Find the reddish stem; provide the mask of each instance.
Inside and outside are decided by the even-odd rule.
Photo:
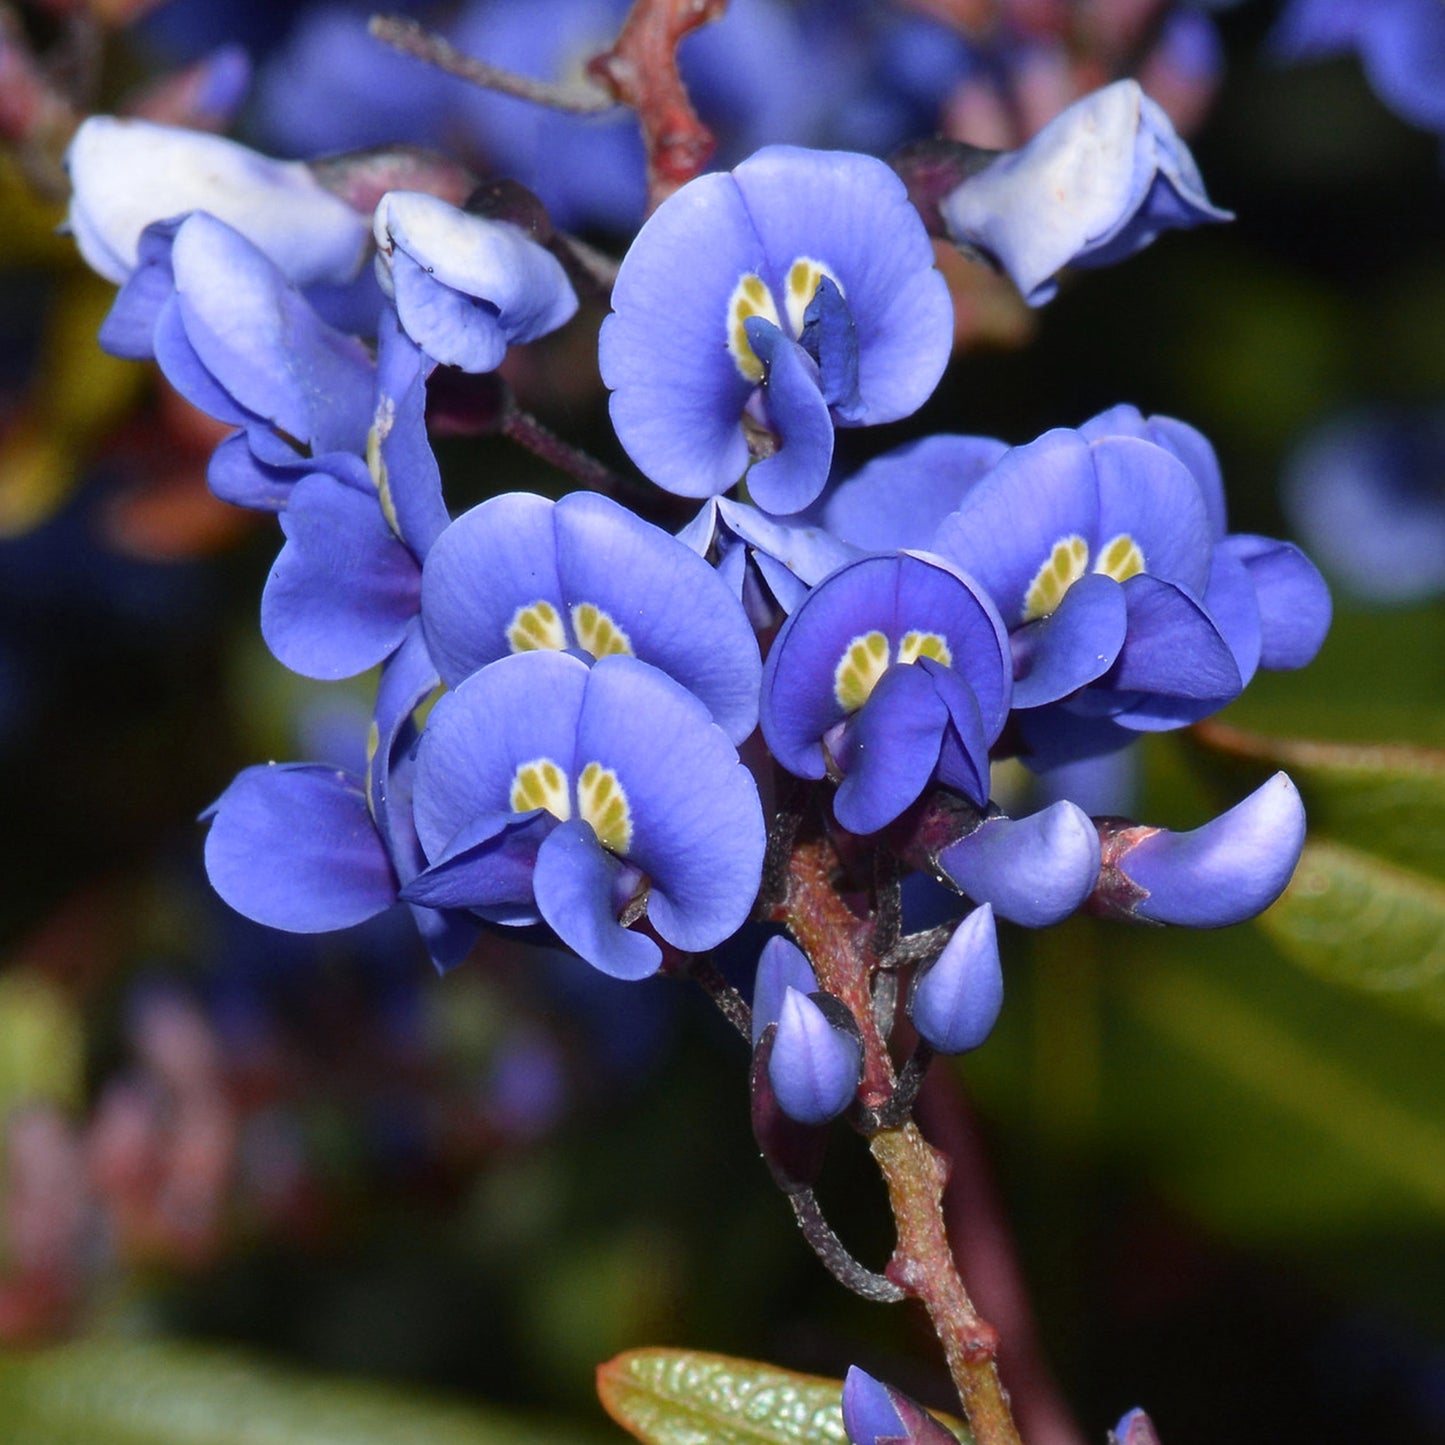
[[[928,1144],[911,1118],[873,1133],[869,1144],[886,1182],[897,1232],[896,1245],[886,1276],[923,1304],[938,1336],[977,1445],[1022,1445],[996,1369],[997,1333],[975,1310],[956,1268],[947,1237],[942,1203],[949,1172],[948,1161]],[[772,916],[786,923],[808,955],[822,988],[845,1003],[858,1023],[865,1051],[860,1097],[865,1106],[877,1111],[890,1100],[896,1083],[893,1064],[873,1017],[870,978],[876,963],[872,922],[855,914],[838,891],[844,868],[832,839],[822,836],[797,841],[789,858],[785,897]]]
[[[723,14],[728,0],[635,0],[614,45],[590,60],[586,71],[617,100],[637,112],[647,157],[649,211],[702,170],[714,150],[714,138],[695,113],[678,70],[676,47],[688,33]]]

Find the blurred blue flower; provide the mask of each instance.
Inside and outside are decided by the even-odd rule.
[[[1322,566],[1362,599],[1389,605],[1424,601],[1445,591],[1445,407],[1412,410],[1364,409],[1329,421],[1302,438],[1286,463],[1282,496],[1293,525]]]
[[[1436,0],[1292,0],[1280,17],[1270,39],[1271,48],[1282,59],[1295,62],[1356,51],[1374,92],[1403,119],[1421,128],[1445,134],[1445,8]]]

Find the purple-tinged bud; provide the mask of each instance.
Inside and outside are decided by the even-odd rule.
[[[752,1004],[752,1043],[757,1046],[766,1027],[779,1019],[785,995],[789,987],[803,994],[815,993],[820,986],[806,957],[798,947],[788,939],[780,935],[769,940],[761,952],[757,968]]]
[[[1110,1433],[1110,1445],[1160,1445],[1159,1437],[1151,1420],[1142,1409],[1134,1408],[1125,1414]]]
[[[970,912],[960,923],[938,957],[918,970],[909,998],[908,1013],[920,1036],[939,1053],[958,1054],[977,1048],[985,1041],[999,1016],[1003,1000],[1003,979],[992,906],[986,903]]]
[[[913,1445],[957,1445],[957,1439],[947,1428],[908,1396],[870,1376],[856,1366],[851,1366],[845,1378],[842,1395],[842,1411],[845,1430],[852,1445],[881,1445],[885,1442],[906,1441]]]
[[[1008,274],[1030,305],[1043,305],[1057,293],[1057,273],[1066,266],[1093,267],[1112,264],[1142,249],[1165,230],[1233,218],[1209,201],[1194,160],[1159,106],[1132,80],[1122,80],[1089,94],[1062,112],[1019,150],[1003,154],[944,198],[938,209],[954,243],[985,256]]]
[[[1080,907],[1097,884],[1101,864],[1098,834],[1091,820],[1075,804],[1064,800],[1022,819],[992,818],[938,853],[938,863],[955,886],[974,901],[990,903],[998,916],[1027,927],[1044,927],[1058,922]]]
[[[784,993],[767,1073],[779,1106],[791,1118],[805,1124],[822,1124],[842,1113],[853,1099],[862,1071],[862,1052],[859,1039],[832,1023],[817,1002],[790,986]]]
[[[1104,871],[1090,905],[1091,911],[1110,916],[1204,928],[1222,927],[1250,919],[1272,904],[1288,884],[1298,862],[1305,838],[1305,813],[1298,791],[1286,773],[1278,772],[1234,808],[1189,833],[1124,825],[1106,834]]]

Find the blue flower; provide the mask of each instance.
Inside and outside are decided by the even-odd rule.
[[[908,1396],[853,1366],[845,1377],[841,1401],[844,1427],[851,1445],[888,1445],[892,1442],[904,1442],[908,1445],[948,1445],[956,1439],[947,1428]]]
[[[619,440],[642,471],[665,489],[697,498],[725,493],[747,472],[750,495],[765,512],[798,512],[818,495],[829,473],[835,424],[857,426],[907,417],[929,396],[947,363],[952,341],[952,308],[925,230],[900,181],[882,162],[860,155],[770,146],[726,174],[700,176],[670,197],[645,224],[623,261],[600,339],[600,363]]]
[[[382,195],[373,219],[378,251],[376,270],[384,291],[393,297],[403,329],[435,361],[475,373],[493,370],[501,363],[509,344],[532,341],[562,326],[576,313],[577,298],[558,259],[511,223],[472,215],[427,193],[401,191]]]
[[[804,995],[819,991],[818,981],[806,957],[796,944],[781,936],[775,936],[765,945],[758,960],[752,1003],[752,1041],[755,1048],[768,1025],[778,1023],[785,994],[790,988]]]
[[[1145,419],[1133,408],[1114,408],[1076,432],[1059,429],[1013,451],[968,490],[959,509],[940,526],[932,546],[979,581],[997,605],[1010,632],[1015,680],[1013,702],[1026,761],[1040,769],[1115,750],[1139,733],[1177,727],[1207,716],[1237,696],[1258,667],[1298,668],[1318,651],[1330,618],[1329,596],[1313,566],[1290,544],[1224,532],[1223,495],[1213,451],[1196,431],[1166,418]]]
[[[149,224],[203,210],[240,231],[296,285],[349,281],[360,269],[369,244],[368,220],[318,184],[305,164],[272,160],[220,136],[133,119],[97,115],[83,122],[65,153],[73,191],[67,222],[85,259],[100,275],[120,285],[136,269],[141,235]]]
[[[1241,802],[1199,828],[1181,833],[1138,824],[1105,831],[1105,870],[1090,909],[1107,916],[1200,928],[1224,927],[1253,918],[1273,903],[1288,885],[1301,855],[1305,838],[1305,812],[1298,791],[1288,776],[1280,771]]]
[[[430,549],[422,579],[422,612],[429,648],[450,686],[500,658],[531,650],[572,650],[591,659],[617,654],[637,657],[669,674],[703,701],[734,743],[742,741],[755,727],[761,664],[756,639],[742,606],[719,574],[686,545],[606,498],[583,491],[556,501],[516,492],[487,500],[452,523]]]
[[[789,618],[773,643],[764,670],[761,721],[764,738],[781,766],[800,777],[842,776],[833,809],[843,828],[869,834],[895,820],[935,779],[981,804],[988,796],[988,750],[1003,726],[1009,706],[1010,678],[1006,634],[994,606],[968,581],[935,559],[901,553],[867,557],[842,567],[819,584]]]
[[[1301,440],[1286,465],[1282,497],[1295,527],[1324,568],[1364,600],[1386,604],[1421,602],[1445,593],[1445,409],[1438,406],[1419,411],[1363,410],[1332,419]]]
[[[655,940],[626,926],[643,912],[652,931],[677,948],[695,952],[719,945],[748,918],[759,886],[766,833],[755,783],[701,702],[665,674],[630,656],[606,655],[590,667],[564,652],[537,651],[508,656],[469,677],[435,706],[418,747],[413,801],[417,833],[430,865],[403,890],[403,898],[432,906],[470,909],[484,919],[509,925],[545,921],[562,941],[603,973],[634,980],[655,973],[663,957]]]
[[[1113,264],[1144,248],[1165,230],[1232,218],[1209,201],[1194,160],[1161,108],[1132,80],[1122,80],[1090,94],[1066,109],[1017,151],[1005,153],[959,185],[939,206],[948,234],[958,244],[983,256],[1005,271],[1031,305],[1043,305],[1058,292],[1057,274],[1067,266],[1096,267]]]

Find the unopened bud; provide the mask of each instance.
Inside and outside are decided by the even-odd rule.
[[[985,904],[965,916],[937,958],[920,968],[915,978],[908,1005],[910,1017],[920,1036],[939,1053],[960,1054],[983,1044],[997,1020],[1003,1002],[1003,980],[992,906]]]
[[[1099,837],[1091,820],[1073,803],[1064,800],[1023,819],[991,818],[938,854],[938,863],[956,887],[974,901],[990,903],[998,916],[1027,927],[1044,927],[1058,922],[1079,908],[1097,884],[1100,867]]]

